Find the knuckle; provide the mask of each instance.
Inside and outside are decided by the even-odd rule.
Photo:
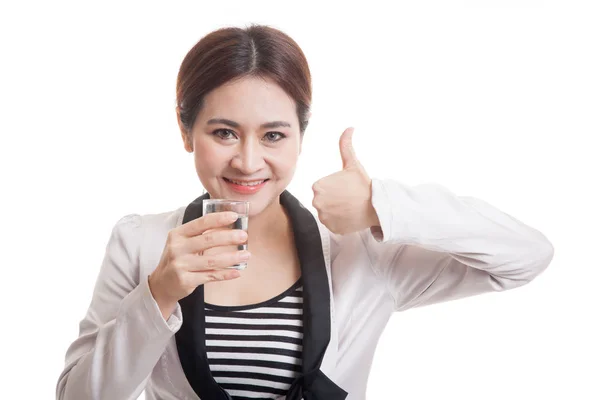
[[[169,253],[174,254],[176,255],[181,253],[182,252],[183,244],[181,241],[177,240],[169,240],[167,244],[167,248],[169,252]]]
[[[206,261],[206,264],[207,268],[212,269],[214,269],[217,265],[218,264],[216,259],[214,258],[216,257],[208,257]]]
[[[177,235],[176,232],[172,229],[168,231],[167,236],[167,241],[166,239],[167,244],[170,244],[174,242],[176,238]]]
[[[217,281],[221,280],[221,275],[219,273],[215,272],[211,272],[207,274],[210,281]]]
[[[202,234],[202,237],[204,241],[206,244],[210,244],[214,243],[215,239],[215,236],[213,232],[209,233]]]
[[[179,277],[180,273],[179,272],[183,270],[185,267],[184,263],[179,259],[175,259],[171,264],[172,268],[176,273]]]

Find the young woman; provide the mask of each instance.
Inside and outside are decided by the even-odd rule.
[[[550,264],[554,249],[544,235],[485,202],[472,197],[460,197],[438,184],[408,186],[397,181],[371,179],[353,152],[350,128],[339,138],[343,169],[313,184],[316,218],[285,189],[293,177],[310,113],[311,79],[304,53],[288,35],[267,26],[219,29],[200,40],[184,58],[177,79],[177,116],[185,150],[194,154],[197,173],[208,193],[173,211],[154,215],[127,215],[117,222],[110,237],[89,310],[80,325],[80,334],[67,351],[65,368],[57,384],[56,399],[136,399],[145,389],[147,400],[215,399],[364,400],[368,374],[378,339],[393,312],[477,294],[514,288],[531,281]],[[235,213],[202,214],[202,200],[209,198],[250,200],[249,230],[217,229],[232,223]],[[205,256],[206,249],[247,242],[250,250]],[[246,271],[227,269],[242,260],[249,260]]]

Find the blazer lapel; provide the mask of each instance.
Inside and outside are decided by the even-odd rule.
[[[304,327],[302,375],[293,381],[285,400],[344,400],[348,394],[327,377],[321,369],[322,364],[332,336],[331,314],[332,310],[330,286],[319,226],[312,213],[286,190],[280,197],[280,201],[290,217],[301,267],[303,284],[303,323]],[[206,354],[205,337],[204,286],[200,285],[187,297],[179,301],[183,317],[183,324],[175,336],[179,358],[187,380],[200,399],[214,400],[227,400],[231,397],[218,385],[212,376]],[[182,224],[202,216],[202,200],[210,198],[208,193],[199,197],[187,206],[183,217]]]
[[[231,398],[224,389],[219,386],[212,376],[206,353],[205,340],[205,320],[204,285],[200,285],[188,296],[179,301],[182,313],[183,321],[182,326],[175,336],[179,358],[186,377],[191,386],[200,399],[215,400],[230,400]],[[202,216],[202,201],[209,198],[209,194],[204,194],[188,205],[184,213],[182,224],[189,222]]]
[[[303,351],[303,374],[292,383],[286,400],[299,400],[303,398],[307,400],[341,400],[346,398],[347,393],[340,388],[323,374],[320,368],[331,338],[331,320],[330,316],[331,304],[329,283],[319,228],[313,214],[308,210],[293,196],[286,191],[280,196],[280,201],[288,213],[292,222],[296,246],[301,265],[304,286],[303,317],[304,328]]]

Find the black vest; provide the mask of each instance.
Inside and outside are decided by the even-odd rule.
[[[286,190],[280,195],[280,202],[290,217],[301,267],[303,286],[303,333],[302,374],[292,383],[285,400],[344,400],[348,394],[327,377],[320,369],[321,363],[330,340],[330,293],[319,228],[312,213]],[[231,398],[217,383],[212,376],[206,354],[205,339],[204,286],[200,284],[193,293],[179,301],[183,317],[183,323],[176,335],[178,353],[184,372],[189,383],[201,400],[230,400]],[[208,193],[191,202],[185,210],[182,225],[202,216],[202,200],[210,198]]]

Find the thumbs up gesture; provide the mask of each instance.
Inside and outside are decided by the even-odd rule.
[[[339,143],[343,169],[340,171],[323,178],[314,183],[312,188],[314,193],[313,206],[318,212],[319,219],[331,232],[339,234],[347,234],[374,226],[379,226],[379,220],[371,202],[371,179],[357,158],[352,145],[353,128],[347,128],[341,136]]]

